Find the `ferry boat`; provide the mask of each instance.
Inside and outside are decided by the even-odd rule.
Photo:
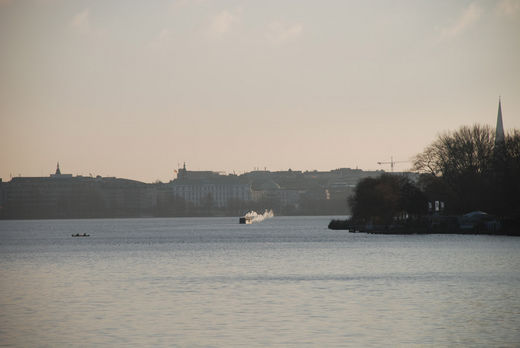
[[[241,217],[239,219],[239,224],[252,224],[253,220],[253,217],[251,216],[245,215],[247,216]]]

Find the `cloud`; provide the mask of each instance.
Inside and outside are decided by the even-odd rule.
[[[90,23],[90,16],[89,9],[85,9],[85,10],[75,15],[72,19],[70,23],[73,28],[79,32],[85,35],[88,35],[92,34],[92,31]]]
[[[171,40],[172,33],[167,29],[163,29],[155,38],[155,39],[150,42],[149,46],[152,48],[158,49],[163,48],[168,46]]]
[[[513,16],[520,11],[520,1],[518,0],[501,0],[497,5],[497,10],[499,14],[507,16]]]
[[[303,26],[300,24],[287,24],[279,22],[274,22],[268,25],[268,32],[267,36],[268,40],[275,44],[282,44],[289,41],[293,40],[297,38],[302,34],[303,30]]]
[[[483,10],[479,6],[473,3],[468,6],[460,16],[449,26],[442,29],[440,35],[440,40],[450,39],[459,35],[465,31],[477,22],[481,18]]]
[[[210,23],[209,27],[209,31],[210,35],[215,36],[221,36],[230,32],[235,24],[240,20],[241,10],[236,10],[232,12],[224,10],[217,14],[212,17]]]

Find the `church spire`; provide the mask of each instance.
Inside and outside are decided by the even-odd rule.
[[[501,103],[501,98],[499,97],[498,113],[497,120],[496,131],[495,142],[495,146],[501,143],[504,143],[505,139],[503,124],[502,118]]]

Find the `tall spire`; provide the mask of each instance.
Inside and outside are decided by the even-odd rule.
[[[61,175],[60,167],[59,166],[59,162],[57,162],[57,168],[55,174],[56,175]]]
[[[497,145],[500,143],[504,143],[505,139],[504,132],[502,117],[501,104],[501,99],[499,96],[498,114],[497,119],[496,132],[495,141],[495,145]]]

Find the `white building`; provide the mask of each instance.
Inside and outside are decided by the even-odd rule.
[[[248,201],[252,200],[252,194],[251,185],[242,181],[235,175],[220,175],[219,173],[207,171],[187,171],[184,163],[184,167],[179,169],[177,179],[172,181],[171,184],[173,195],[184,199],[184,200],[193,204],[198,208],[209,201],[215,206],[221,208],[227,206],[230,200],[235,200]]]
[[[217,182],[213,183],[209,182],[173,182],[172,187],[173,195],[182,198],[186,201],[190,202],[196,206],[201,206],[210,199],[217,208],[226,207],[230,200],[251,201],[251,185],[238,183],[221,183]]]

